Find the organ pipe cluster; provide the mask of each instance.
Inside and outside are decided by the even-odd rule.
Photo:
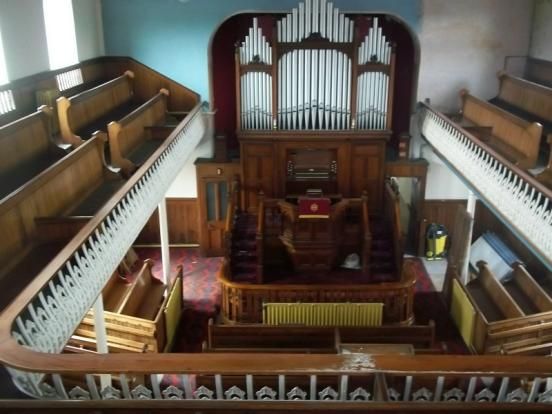
[[[391,78],[394,64],[392,44],[383,34],[377,18],[373,18],[373,24],[363,42],[355,41],[354,21],[343,14],[327,0],[307,0],[277,22],[273,47],[268,43],[255,17],[248,34],[238,50],[239,72],[239,122],[242,130],[265,130],[273,128],[285,130],[346,130],[351,128],[377,130],[387,130],[390,124],[388,115]]]
[[[368,71],[363,73],[358,77],[357,88],[357,128],[362,129],[385,129],[387,125],[387,114],[389,94],[389,75],[379,71]],[[358,49],[358,59],[360,65],[365,65],[371,63],[380,63],[386,65],[390,65],[392,52],[392,47],[390,43],[382,33],[382,28],[378,26],[378,18],[374,18],[373,24],[363,42]]]
[[[240,107],[241,119],[241,124],[243,129],[270,129],[272,126],[272,76],[268,73],[261,71],[250,71],[240,75],[240,83],[241,103]],[[249,33],[239,49],[239,60],[242,65],[252,64],[267,65],[272,65],[272,49],[267,40],[258,26],[258,21],[256,17],[253,20],[253,27],[249,29]]]

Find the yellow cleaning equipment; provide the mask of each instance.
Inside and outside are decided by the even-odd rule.
[[[426,258],[429,260],[439,260],[443,259],[446,255],[446,242],[448,235],[446,228],[442,224],[431,223],[428,227],[426,235],[427,241]]]

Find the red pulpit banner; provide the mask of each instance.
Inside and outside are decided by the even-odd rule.
[[[329,218],[330,212],[330,205],[331,203],[329,198],[310,198],[302,197],[298,199],[298,206],[299,218]]]

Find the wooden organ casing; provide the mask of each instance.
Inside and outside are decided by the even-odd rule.
[[[309,188],[324,188],[326,192],[334,192],[346,197],[358,197],[367,190],[370,210],[377,213],[381,208],[382,201],[386,144],[391,135],[395,62],[395,47],[383,33],[378,17],[373,17],[366,36],[355,25],[355,19],[347,17],[326,0],[307,0],[275,23],[270,42],[254,18],[248,35],[235,51],[237,135],[240,141],[243,187],[243,204],[251,213],[256,211],[260,191],[267,197],[282,198]],[[320,159],[313,162],[312,180],[294,178],[290,158],[301,151],[319,152]],[[328,182],[324,182],[323,173],[329,170]],[[329,159],[328,154],[332,157],[328,165],[321,165]]]

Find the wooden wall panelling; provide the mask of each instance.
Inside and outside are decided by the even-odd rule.
[[[137,99],[144,102],[151,98],[163,88],[169,90],[168,107],[169,111],[190,111],[200,100],[200,96],[180,83],[176,82],[147,66],[131,58],[125,57],[108,57],[107,72],[113,77],[119,76],[127,70],[133,71],[135,75],[134,91]]]
[[[258,194],[261,189],[265,196],[270,198],[276,196],[276,181],[278,166],[275,160],[275,149],[273,143],[241,143],[241,150],[242,201],[242,205],[247,211],[255,213],[257,211],[258,199]]]
[[[419,235],[420,239],[419,242],[418,255],[424,256],[426,245],[425,241],[427,228],[431,223],[436,223],[444,225],[448,232],[447,249],[449,249],[454,240],[454,226],[457,208],[466,208],[467,200],[450,199],[448,200],[425,200]]]
[[[198,215],[197,198],[166,198],[167,210],[167,215],[169,235],[169,242],[172,244],[197,244],[199,241],[199,232]],[[160,244],[159,227],[158,213],[157,209],[152,215],[140,234],[135,243],[140,244]]]

